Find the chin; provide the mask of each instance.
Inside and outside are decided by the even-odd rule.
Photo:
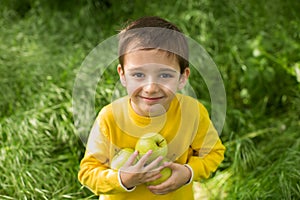
[[[151,106],[148,113],[149,113],[149,116],[157,116],[165,114],[167,111],[163,105],[159,104],[154,104],[156,105]]]

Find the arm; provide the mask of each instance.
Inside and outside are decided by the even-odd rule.
[[[86,149],[87,149],[84,157],[81,162],[78,177],[79,181],[97,195],[102,194],[111,194],[132,191],[137,186],[146,182],[153,181],[161,176],[159,172],[163,169],[163,166],[157,167],[163,158],[161,156],[148,165],[144,166],[152,152],[150,151],[145,155],[139,159],[139,161],[134,165],[138,152],[133,153],[125,164],[119,171],[111,169],[109,164],[111,156],[110,155],[114,150],[110,141],[106,135],[107,130],[105,123],[101,119],[101,128],[98,126],[97,119],[91,131]]]
[[[99,119],[98,118],[94,124],[89,136],[88,142],[86,147],[86,151],[85,155],[80,164],[80,169],[78,174],[78,178],[81,183],[88,188],[97,195],[101,193],[108,193],[108,194],[127,191],[119,184],[118,176],[118,172],[109,168],[110,154],[110,143],[107,137],[104,135],[105,129],[100,129],[98,123]]]
[[[191,145],[189,152],[190,155],[187,164],[192,168],[193,172],[193,181],[197,181],[208,178],[213,171],[214,173],[224,158],[225,147],[222,143],[217,132],[209,118],[207,110],[201,105],[200,108],[202,115],[201,115],[199,124],[201,125],[196,136]]]
[[[172,169],[172,176],[167,180],[161,184],[156,186],[149,186],[148,189],[152,192],[156,194],[166,194],[175,190],[193,181],[198,181],[204,178],[205,179],[209,177],[211,173],[215,171],[221,162],[224,158],[224,154],[225,148],[222,144],[220,140],[218,139],[215,145],[210,149],[205,149],[201,150],[196,151],[191,149],[189,150],[195,153],[191,156],[189,158],[187,165],[180,164],[171,162],[163,165]],[[196,152],[201,151],[202,155]]]
[[[214,128],[210,120],[207,112],[201,103],[200,107],[201,115],[199,121],[199,126],[195,137],[189,147],[187,154],[188,154],[186,162],[186,165],[175,163],[168,163],[164,166],[170,167],[172,170],[172,176],[168,180],[161,184],[156,186],[152,186],[148,187],[153,193],[158,194],[165,194],[172,191],[177,189],[186,184],[192,181],[197,181],[209,177],[211,173],[215,171],[221,162],[224,158],[224,154],[225,148],[222,144],[220,140],[217,132]]]
[[[118,172],[114,170],[110,169],[103,164],[96,158],[92,155],[91,155],[87,152],[80,165],[80,170],[78,174],[78,178],[81,183],[88,188],[95,194],[98,195],[102,193],[106,193],[110,194],[120,192],[125,192],[126,190],[119,184],[118,177]]]
[[[145,167],[145,164],[152,152],[150,151],[145,155],[133,166],[134,161],[138,155],[137,151],[130,157],[123,167],[118,171],[116,171],[104,166],[101,162],[93,156],[86,154],[81,163],[78,177],[81,183],[86,186],[97,195],[104,193],[110,194],[115,193],[122,192],[131,191],[137,186],[144,183],[155,180],[161,176],[160,171],[165,167],[163,166],[157,167],[163,158],[161,157],[158,158]]]

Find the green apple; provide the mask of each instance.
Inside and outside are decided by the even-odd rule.
[[[131,148],[124,148],[120,150],[113,158],[111,164],[111,168],[114,169],[118,170],[119,169],[126,163],[129,158],[134,152],[135,151]]]
[[[161,135],[158,133],[150,133],[143,135],[137,142],[135,148],[139,153],[139,155],[140,157],[147,153],[150,149],[151,150],[153,151],[147,162],[148,164],[154,160],[158,157],[161,156],[165,157],[166,156],[168,152],[168,148],[166,139]]]
[[[172,172],[173,171],[169,168],[167,167],[165,168],[160,172],[162,176],[159,178],[153,181],[145,183],[147,184],[145,185],[157,185],[165,181],[171,176]]]

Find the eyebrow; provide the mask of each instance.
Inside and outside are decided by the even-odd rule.
[[[174,70],[176,69],[166,68],[160,68],[156,71],[165,72],[169,72],[176,73],[179,71]],[[145,70],[143,66],[140,66],[138,67],[126,69],[130,72],[135,71],[144,71]]]
[[[163,68],[159,71],[168,71],[177,73],[177,71],[173,69],[167,68]]]
[[[144,70],[140,68],[135,68],[133,69],[128,69],[124,71],[127,71],[129,73],[133,73],[140,72],[144,73],[145,70]]]

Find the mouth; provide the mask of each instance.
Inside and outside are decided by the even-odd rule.
[[[162,97],[147,97],[141,96],[139,97],[148,102],[155,102],[160,100],[164,98]]]

